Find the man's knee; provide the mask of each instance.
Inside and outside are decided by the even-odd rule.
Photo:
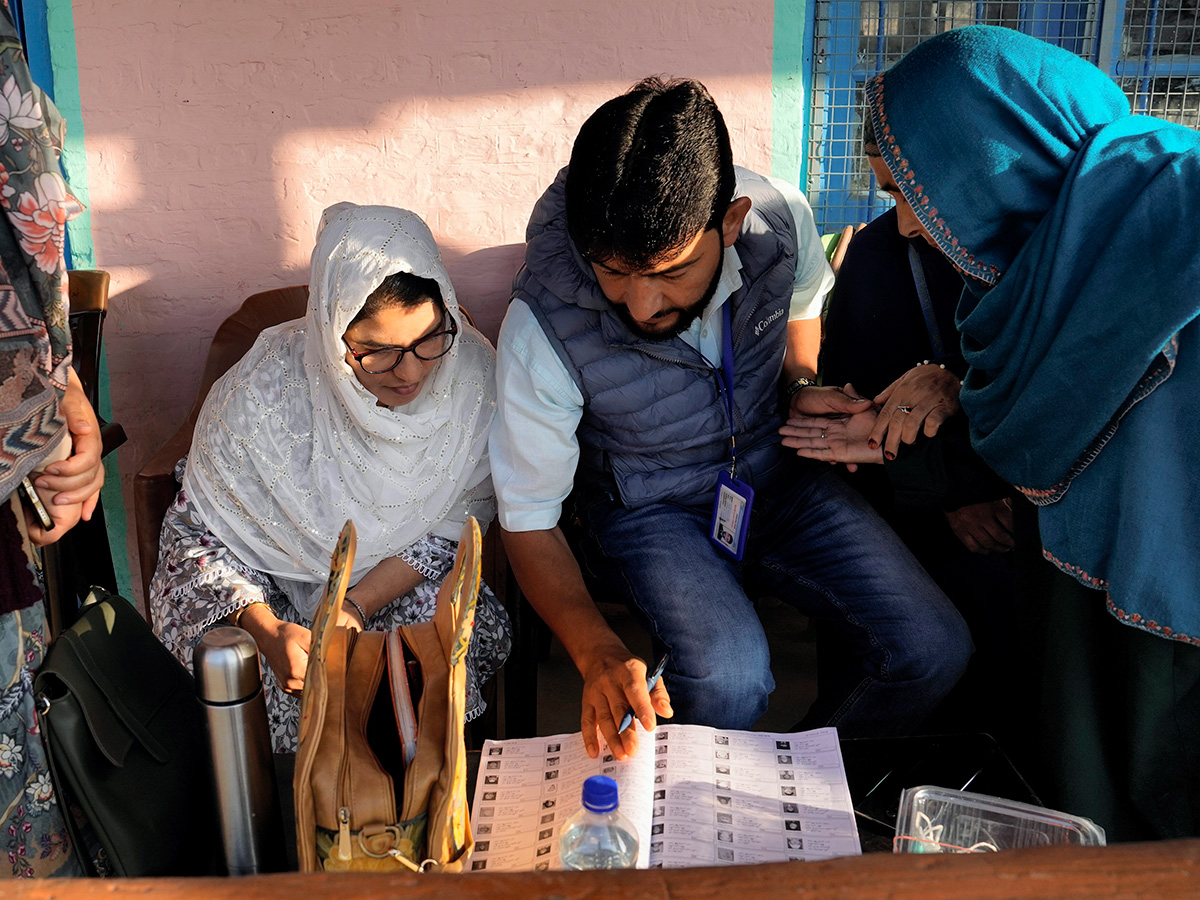
[[[917,627],[908,632],[909,639],[891,649],[890,677],[896,680],[924,682],[934,691],[947,692],[957,683],[965,671],[974,648],[968,627],[957,611],[950,607],[929,617]]]
[[[749,728],[765,712],[769,696],[774,687],[765,641],[725,640],[719,635],[709,635],[706,643],[677,659],[673,650],[672,667],[675,671],[671,680],[672,699],[679,721],[722,728]]]

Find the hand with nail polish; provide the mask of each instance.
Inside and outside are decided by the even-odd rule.
[[[922,431],[930,438],[937,433],[942,423],[961,409],[958,398],[961,382],[952,372],[937,365],[917,365],[903,374],[873,399],[879,413],[867,441],[872,448],[882,447],[884,457],[890,460],[895,458],[901,443],[913,444]]]

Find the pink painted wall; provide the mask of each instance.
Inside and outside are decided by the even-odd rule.
[[[74,0],[74,13],[96,263],[113,274],[113,295],[106,335],[114,412],[132,439],[119,455],[128,506],[132,476],[179,425],[193,399],[208,344],[216,327],[246,296],[259,290],[306,281],[311,243],[321,209],[338,200],[407,206],[425,217],[439,242],[460,296],[494,339],[520,255],[525,222],[535,199],[567,160],[576,129],[595,107],[648,73],[697,77],[707,84],[725,113],[739,164],[770,171],[773,0],[610,0],[606,2],[447,0],[341,0]]]

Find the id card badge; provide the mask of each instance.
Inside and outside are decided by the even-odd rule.
[[[754,494],[753,488],[723,470],[719,473],[710,534],[710,538],[717,547],[739,561],[743,558]]]

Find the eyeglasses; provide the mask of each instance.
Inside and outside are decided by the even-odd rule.
[[[348,351],[365,373],[375,375],[387,373],[397,367],[403,359],[405,354],[410,352],[418,359],[424,361],[433,361],[445,355],[451,348],[459,329],[453,317],[447,312],[443,315],[449,323],[448,327],[424,337],[407,347],[398,346],[381,348],[367,351],[355,351],[343,336],[342,340]]]

